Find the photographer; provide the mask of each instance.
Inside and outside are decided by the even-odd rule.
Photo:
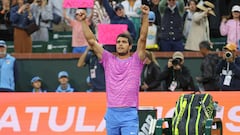
[[[220,76],[220,82],[219,80],[220,86],[220,90],[240,90],[240,59],[237,55],[236,50],[237,52],[237,45],[234,43],[228,43],[223,49],[224,52],[222,57],[223,59],[218,63],[217,68],[217,74],[221,75]]]
[[[159,76],[158,80],[161,81],[165,80],[165,85],[166,85],[164,89],[167,89],[173,91],[191,90],[195,90],[194,82],[189,70],[185,65],[184,67],[184,56],[180,51],[179,53],[178,51],[173,54],[172,59],[170,59],[168,60],[168,64],[165,68],[164,71],[159,74]]]

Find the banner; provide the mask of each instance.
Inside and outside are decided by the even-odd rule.
[[[64,0],[63,5],[64,8],[89,8],[93,7],[94,3],[94,0]]]
[[[0,93],[0,133],[2,135],[46,135],[44,134],[55,135],[65,134],[72,135],[78,134],[85,135],[106,135],[104,115],[106,110],[106,96],[104,92],[94,93],[85,93],[81,92],[71,93],[21,93]],[[217,117],[222,119],[223,123],[223,135],[240,135],[240,97],[239,99],[240,92],[208,92],[214,97],[214,101],[218,101],[223,110],[217,113]],[[140,92],[140,106],[152,107],[157,109],[157,118],[166,117],[172,117],[174,107],[178,97],[183,93],[179,92]]]
[[[114,45],[116,44],[116,39],[118,35],[122,33],[127,31],[127,27],[129,27],[125,24],[98,24],[98,37],[99,43],[109,45],[109,44]]]

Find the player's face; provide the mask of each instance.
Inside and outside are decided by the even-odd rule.
[[[116,50],[118,54],[122,56],[127,55],[130,51],[132,46],[129,44],[128,38],[123,37],[119,37],[117,40],[116,46]]]

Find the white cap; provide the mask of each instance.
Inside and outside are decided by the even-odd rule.
[[[231,11],[233,12],[236,11],[240,12],[240,6],[238,5],[234,5],[236,6],[233,6]]]

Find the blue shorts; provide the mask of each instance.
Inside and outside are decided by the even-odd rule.
[[[133,108],[107,108],[107,111],[105,117],[106,123],[107,135],[138,135],[139,129],[139,124],[138,113],[137,108],[131,107]]]
[[[72,52],[73,53],[84,53],[87,47],[88,46],[84,46],[82,47],[73,47]]]

